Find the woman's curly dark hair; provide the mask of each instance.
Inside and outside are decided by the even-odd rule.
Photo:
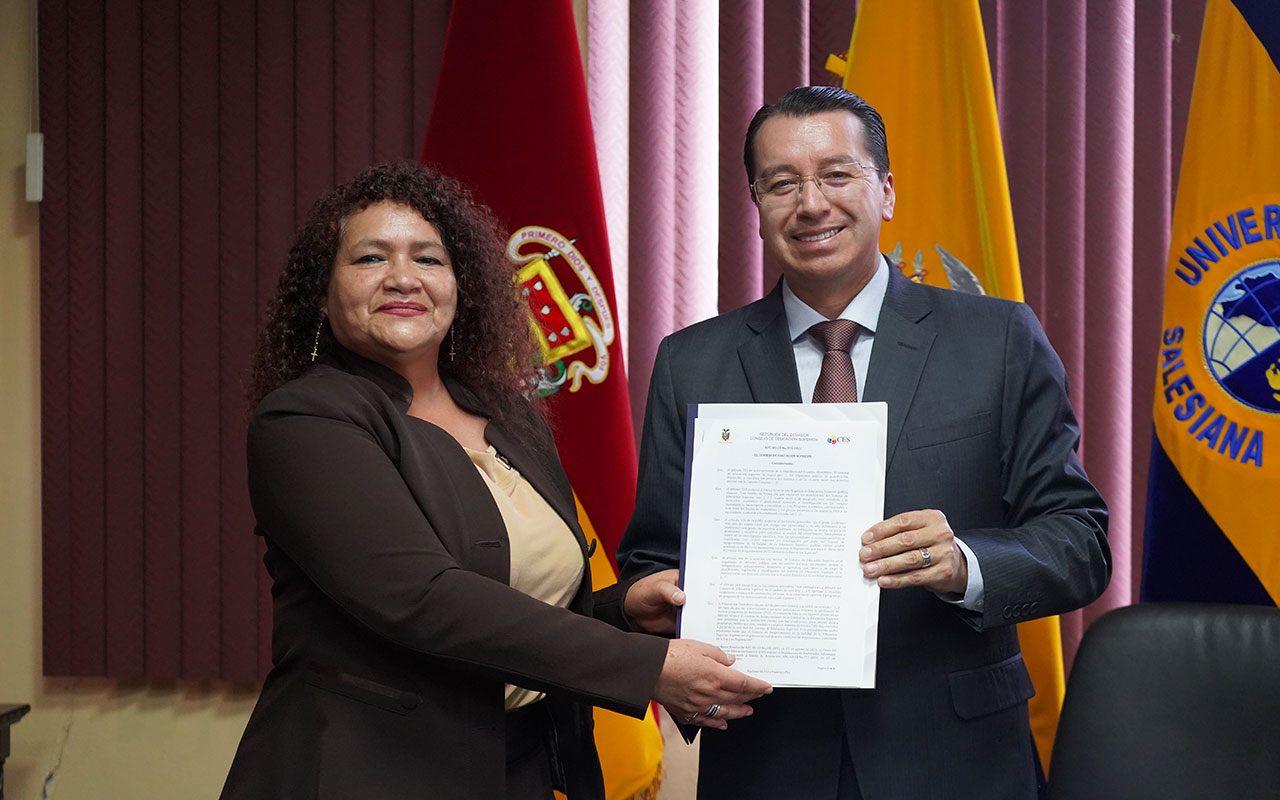
[[[312,367],[311,351],[319,328],[319,353],[333,348],[332,331],[320,308],[327,291],[346,220],[373,204],[388,201],[412,208],[437,227],[451,258],[457,285],[457,308],[450,335],[459,358],[450,359],[444,346],[437,364],[441,373],[455,377],[475,394],[491,415],[513,421],[523,415],[513,414],[528,386],[536,386],[534,368],[538,347],[528,320],[528,311],[514,284],[515,267],[505,258],[505,234],[488,208],[479,203],[461,183],[418,164],[406,162],[374,165],[328,193],[314,205],[294,241],[276,291],[267,306],[251,368],[249,394],[253,406],[273,390]]]

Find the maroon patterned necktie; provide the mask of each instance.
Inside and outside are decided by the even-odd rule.
[[[824,354],[820,373],[813,392],[812,403],[845,402],[857,402],[857,392],[856,377],[851,358],[850,350],[859,326],[851,320],[837,319],[814,324],[808,331],[823,348]]]

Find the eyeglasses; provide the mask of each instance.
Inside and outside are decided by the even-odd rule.
[[[799,194],[805,181],[812,179],[816,187],[827,198],[839,197],[852,188],[861,180],[879,172],[876,167],[853,161],[831,166],[811,175],[777,174],[756,180],[751,185],[754,197],[759,204],[778,205],[795,199]]]

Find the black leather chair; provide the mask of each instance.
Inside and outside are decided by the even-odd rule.
[[[1048,797],[1052,800],[1259,798],[1280,798],[1280,609],[1251,606],[1184,604],[1143,604],[1114,610],[1095,621],[1084,635],[1071,672],[1051,762]]]

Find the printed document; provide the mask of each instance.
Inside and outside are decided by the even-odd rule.
[[[686,449],[686,479],[681,576],[687,599],[680,615],[680,636],[712,643],[736,657],[736,668],[782,687],[874,688],[879,595],[876,582],[863,576],[858,556],[863,532],[883,518],[887,406],[883,403],[848,404],[703,404],[691,407]]]

